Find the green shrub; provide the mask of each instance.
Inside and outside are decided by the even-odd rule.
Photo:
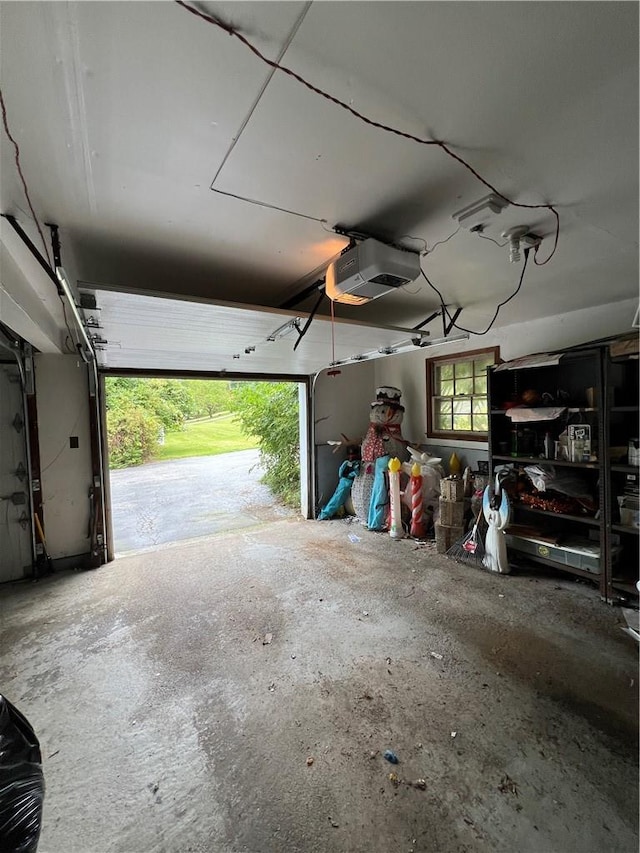
[[[123,408],[111,409],[107,410],[107,432],[110,468],[120,468],[143,463],[151,458],[156,447],[161,421],[141,407],[130,404]]]
[[[266,471],[263,481],[283,502],[293,506],[299,506],[300,472],[298,397],[298,386],[294,383],[253,382],[240,384],[234,388],[231,405],[238,417],[246,434],[258,437],[261,462]]]

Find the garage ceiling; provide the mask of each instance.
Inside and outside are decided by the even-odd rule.
[[[21,149],[22,165],[39,219],[60,225],[65,268],[77,279],[105,285],[276,308],[316,277],[347,242],[331,230],[337,223],[424,251],[423,266],[450,304],[464,307],[460,322],[481,329],[517,282],[519,268],[509,263],[507,250],[464,230],[455,234],[454,212],[485,195],[488,189],[438,148],[423,146],[371,127],[260,61],[239,41],[171,2],[5,3],[1,7],[2,88],[10,128]],[[549,265],[529,267],[521,293],[501,311],[498,325],[621,300],[638,294],[638,4],[625,2],[312,2],[210,2],[197,5],[235,28],[262,51],[376,121],[444,142],[515,202],[555,204],[562,220],[558,249]],[[415,325],[437,306],[437,296],[420,281],[360,308],[338,307],[338,317],[377,324]],[[14,214],[37,241],[9,144],[1,145],[1,212]],[[540,259],[552,251],[554,220],[549,211],[509,207],[486,232],[496,240],[507,226],[523,224],[544,235]]]

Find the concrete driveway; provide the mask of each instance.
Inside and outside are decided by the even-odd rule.
[[[166,544],[251,526],[270,520],[287,510],[275,505],[273,494],[259,481],[264,472],[259,466],[259,450],[247,450],[219,455],[172,460],[112,471],[110,475],[115,554],[119,555]]]

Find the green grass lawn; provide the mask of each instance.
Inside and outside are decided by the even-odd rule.
[[[258,448],[258,439],[244,435],[239,424],[231,413],[211,420],[200,420],[186,423],[184,430],[165,433],[165,444],[158,447],[154,460],[159,461],[180,458],[222,454],[235,451]]]

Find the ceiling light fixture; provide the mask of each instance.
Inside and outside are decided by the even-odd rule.
[[[470,230],[477,230],[486,226],[510,204],[505,198],[493,193],[491,193],[485,196],[453,214],[452,218],[458,221],[460,226]]]
[[[516,226],[502,233],[502,238],[507,240],[509,245],[509,259],[510,263],[515,263],[519,262],[521,258],[520,251],[520,240],[527,232],[527,228],[523,226]]]
[[[527,226],[516,226],[502,233],[502,238],[508,240],[509,250],[509,259],[511,263],[515,263],[519,262],[521,258],[520,251],[521,243],[530,248],[537,248],[541,242],[542,238],[529,232]]]

